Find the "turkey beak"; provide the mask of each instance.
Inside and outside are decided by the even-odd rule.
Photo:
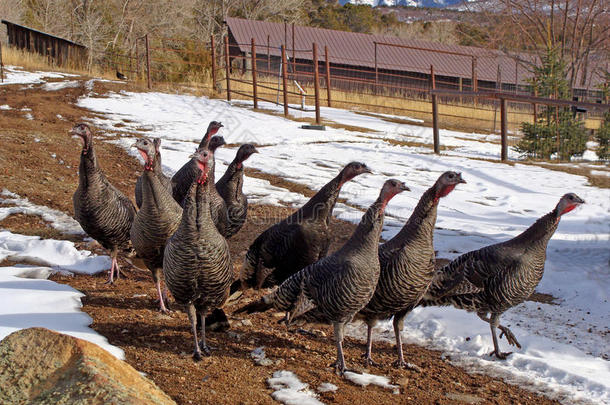
[[[410,192],[411,190],[405,183],[401,183],[400,188],[401,191],[408,191]]]
[[[253,152],[251,153],[261,153],[257,150],[259,149],[253,148]]]
[[[465,184],[467,183],[462,177],[461,173],[459,173],[458,176],[458,183],[462,183]]]
[[[576,198],[578,198],[577,203],[580,204],[585,204],[585,200],[584,200],[579,197]]]
[[[370,173],[372,173],[371,169],[366,166],[365,165],[363,172],[364,173],[372,174]]]
[[[132,144],[131,147],[133,148],[137,147],[137,142],[136,142]]]

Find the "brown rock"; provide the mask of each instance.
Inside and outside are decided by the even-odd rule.
[[[28,328],[13,333],[0,342],[0,403],[55,404],[176,404],[173,400],[163,392],[151,381],[143,377],[132,367],[93,343],[42,328]]]

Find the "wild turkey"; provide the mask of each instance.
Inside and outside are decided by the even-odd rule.
[[[371,357],[372,341],[372,329],[378,320],[387,319],[393,316],[393,321],[398,357],[395,366],[402,367],[406,366],[402,350],[401,332],[405,316],[416,306],[431,282],[434,271],[435,258],[433,243],[434,226],[437,218],[437,210],[439,199],[449,194],[457,184],[465,183],[460,173],[449,171],[442,174],[435,183],[423,194],[409,219],[400,231],[391,239],[379,247],[379,256],[381,271],[378,284],[371,300],[359,313],[365,320],[367,324],[367,349],[364,357],[367,364],[376,365]]]
[[[171,179],[164,174],[162,169],[160,149],[161,139],[159,138],[154,138],[153,141],[156,153],[153,160],[153,164],[152,171],[159,180],[164,188],[168,190],[171,196],[172,190]],[[139,209],[142,204],[142,184],[143,176],[139,176],[136,182],[135,191],[136,204]],[[143,154],[143,152],[139,149],[140,153]],[[146,162],[147,157],[144,157]]]
[[[363,173],[370,173],[369,169],[364,163],[356,162],[351,162],[333,179],[319,190],[304,206],[287,218],[264,231],[249,247],[240,276],[242,288],[253,288],[257,289],[280,284],[292,275],[306,266],[326,256],[330,243],[330,231],[329,226],[332,212],[343,184],[357,176]]]
[[[117,70],[116,71],[116,75],[117,79],[123,80],[127,80],[127,78],[124,74]]]
[[[501,331],[500,337],[505,335],[509,344],[521,347],[514,334],[506,327],[499,323],[500,317],[504,312],[526,300],[533,292],[543,276],[547,245],[558,226],[561,216],[585,202],[575,194],[569,193],[562,197],[554,210],[540,218],[524,232],[510,240],[463,254],[438,271],[420,304],[424,306],[434,305],[439,306],[449,305],[477,313],[480,318],[490,324],[494,350],[490,355],[494,355],[500,359],[505,359],[510,353],[500,352],[496,333],[496,327]]]
[[[191,185],[198,174],[197,164],[191,159],[180,168],[174,175],[171,180],[174,199],[181,205]],[[223,127],[222,123],[215,121],[211,121],[204,136],[199,144],[198,148],[205,148],[209,147],[211,137],[217,133],[219,129]]]
[[[219,136],[215,136],[211,138],[209,145],[209,150],[210,154],[209,159],[210,170],[209,174],[210,188],[209,186],[210,200],[210,210],[213,222],[223,237],[227,238],[229,222],[227,207],[225,202],[216,189],[215,180],[215,153],[217,148],[226,144],[223,137]]]
[[[360,223],[348,241],[337,251],[304,268],[286,280],[272,293],[255,302],[240,308],[237,313],[246,312],[250,313],[264,311],[273,307],[278,310],[287,312],[285,320],[287,324],[301,317],[307,321],[333,324],[337,353],[336,370],[342,374],[345,370],[345,365],[342,348],[344,326],[351,321],[355,314],[364,307],[371,298],[378,280],[380,269],[378,254],[378,242],[383,223],[385,207],[390,199],[397,194],[409,189],[404,183],[391,179],[386,181],[377,200],[373,203],[363,216]]]
[[[151,272],[158,293],[161,312],[168,312],[163,296],[160,277],[163,265],[163,256],[164,248],[168,238],[173,235],[179,225],[183,210],[173,198],[170,189],[167,188],[167,184],[163,184],[154,169],[157,165],[156,160],[160,155],[154,142],[147,138],[141,138],[134,145],[143,156],[145,164],[145,171],[140,177],[141,181],[142,205],[135,218],[130,233],[131,241],[138,255],[144,262]]]
[[[209,173],[210,168],[208,160],[211,154],[203,147],[192,156],[200,168],[200,174],[190,187],[184,202],[183,214],[178,229],[167,242],[164,253],[163,266],[163,273],[167,285],[177,303],[186,307],[195,341],[195,347],[193,358],[197,361],[201,359],[201,353],[210,354],[205,338],[205,315],[208,310],[221,307],[226,300],[233,275],[228,245],[226,241],[218,231],[211,218],[209,199],[210,180]],[[196,318],[200,320],[202,339],[200,345],[197,338]]]
[[[79,185],[73,196],[74,216],[86,233],[109,251],[112,260],[108,283],[112,284],[114,280],[114,273],[119,279],[120,269],[117,260],[118,249],[128,249],[130,245],[130,238],[129,234],[136,212],[132,202],[121,192],[111,184],[99,166],[93,146],[93,136],[88,124],[81,123],[76,125],[70,133],[83,138],[83,146],[81,154],[79,169]]]
[[[226,204],[228,219],[229,220],[225,237],[229,238],[238,232],[246,221],[248,204],[247,199],[242,190],[244,173],[243,162],[253,154],[258,152],[254,145],[250,144],[242,144],[238,150],[234,159],[229,165],[225,173],[222,177],[216,184],[216,189]]]

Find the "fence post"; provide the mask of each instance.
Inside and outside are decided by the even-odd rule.
[[[3,70],[4,64],[3,66],[2,51],[2,45],[0,41],[0,82],[4,82],[4,74]]]
[[[212,91],[215,91],[216,87],[216,52],[214,36],[212,35],[210,36],[211,56],[211,67],[212,73],[211,71],[212,81]]]
[[[315,110],[316,124],[320,124],[320,100],[319,95],[320,91],[319,84],[319,71],[318,60],[317,45],[314,41],[313,46],[314,81],[315,99]]]
[[[477,92],[478,88],[477,80],[477,76],[476,72],[477,68],[477,58],[473,56],[472,59],[472,64],[471,71],[472,69],[471,76],[471,89],[473,92]]]
[[[281,46],[282,69],[282,77],[283,91],[284,111],[284,115],[288,117],[288,105],[287,82],[287,77],[286,54],[286,49],[285,45]]]
[[[150,65],[150,57],[149,42],[149,38],[147,33],[145,36],[146,60],[147,70],[147,85],[148,89],[151,89]]]
[[[439,135],[438,114],[437,95],[433,93],[431,94],[432,101],[432,107],[433,129],[434,154],[440,154]],[[431,90],[434,91],[435,89],[435,83],[434,70],[433,65],[430,66],[431,86]]]
[[[328,52],[328,48],[329,47],[325,46],[325,60],[326,74],[327,96],[327,103],[328,107],[331,107],[331,80],[330,65]]]
[[[534,124],[538,123],[537,122],[538,115],[537,112],[537,104],[535,103],[533,103],[533,108],[534,120]],[[537,95],[537,91],[535,87],[534,89],[534,94],[535,98]]]
[[[136,72],[137,78],[139,81],[140,77],[140,67],[139,48],[139,38],[136,38],[135,43],[136,41],[136,51],[135,49],[136,57]]]
[[[296,24],[292,23],[292,69],[295,81],[297,79],[296,72],[296,64],[295,45],[295,25]]]
[[[501,156],[501,160],[506,162],[507,158],[507,101],[505,98],[501,98]]]
[[[256,56],[255,39],[251,37],[251,65],[252,73],[253,95],[253,104],[255,109],[259,108],[258,107],[257,94],[257,89],[256,60]]]
[[[229,45],[228,36],[224,36],[224,40],[225,66],[226,86],[227,96],[227,101],[231,101],[230,86],[230,66],[229,49]]]
[[[377,94],[378,86],[378,72],[377,53],[377,43],[375,40],[374,45],[374,57],[375,77],[375,85],[374,94]]]

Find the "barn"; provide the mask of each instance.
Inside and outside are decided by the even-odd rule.
[[[451,45],[387,36],[357,33],[271,22],[232,18],[226,18],[230,48],[230,53],[233,57],[250,55],[252,38],[256,45],[257,69],[259,73],[279,74],[281,54],[280,46],[284,45],[286,49],[288,72],[299,80],[306,81],[311,80],[312,62],[312,43],[317,44],[321,75],[325,74],[327,57],[333,87],[346,89],[355,86],[385,86],[401,91],[420,91],[429,88],[431,67],[433,65],[436,87],[467,91],[478,90],[501,90],[524,94],[531,94],[530,80],[532,76],[529,67],[536,60],[531,55],[523,54],[509,56],[498,51],[478,47]],[[599,100],[601,96],[598,86],[603,84],[603,74],[592,68],[585,77],[579,76],[573,93],[581,100]]]
[[[0,21],[6,25],[9,45],[20,49],[38,53],[44,56],[48,56],[53,62],[59,66],[69,65],[73,67],[78,67],[82,66],[86,63],[88,51],[85,46],[66,39],[36,30],[32,28],[10,22],[6,20]]]

